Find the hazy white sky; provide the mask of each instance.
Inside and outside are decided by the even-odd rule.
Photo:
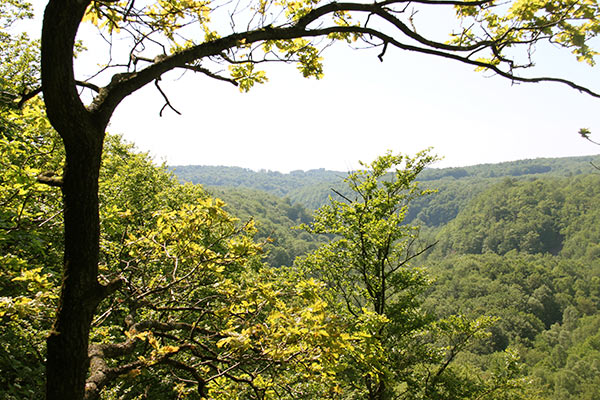
[[[600,149],[578,137],[577,130],[584,126],[600,137],[600,100],[558,84],[513,84],[505,79],[474,71],[470,67],[453,61],[389,49],[382,64],[377,58],[378,51],[355,51],[338,45],[325,53],[325,78],[319,81],[304,78],[292,65],[271,66],[268,70],[269,82],[244,95],[230,84],[188,74],[172,73],[163,77],[162,87],[181,116],[167,109],[159,118],[163,102],[153,85],[131,96],[117,110],[108,131],[121,134],[141,150],[148,151],[158,160],[173,165],[190,164],[235,166],[283,171],[318,168],[346,170],[356,167],[358,160],[368,161],[390,149],[395,152],[412,153],[431,146],[444,160],[436,166],[459,166],[531,158],[599,154]],[[569,78],[600,91],[600,70],[577,62],[570,53],[548,48],[541,50],[538,73]]]
[[[382,64],[373,52],[355,52],[340,48],[327,55],[325,78],[319,81],[305,79],[291,66],[282,66],[269,73],[270,81],[247,94],[242,94],[229,84],[189,76],[164,87],[181,116],[167,110],[159,117],[162,100],[152,94],[156,90],[151,87],[127,100],[115,115],[109,131],[122,134],[141,148],[172,165],[188,164],[223,165],[284,171],[324,167],[329,169],[346,170],[355,167],[358,159],[368,161],[390,149],[396,152],[413,153],[430,146],[445,159],[437,166],[456,166],[530,158],[597,154],[600,149],[578,137],[577,130],[584,126],[600,134],[600,100],[556,84],[528,84],[512,85],[509,81],[475,72],[469,67],[453,62],[415,54],[389,51]],[[598,71],[577,63],[567,64],[572,70],[568,73],[597,88],[600,84]],[[140,113],[140,102],[145,105]]]

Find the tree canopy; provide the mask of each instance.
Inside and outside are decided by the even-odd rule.
[[[2,105],[14,109],[42,92],[48,119],[64,144],[65,156],[64,167],[39,174],[37,180],[61,188],[64,202],[64,248],[63,277],[54,325],[49,334],[47,350],[47,399],[81,399],[84,395],[88,366],[89,336],[92,324],[101,304],[127,283],[126,275],[117,273],[108,281],[101,278],[101,229],[99,185],[106,128],[116,108],[127,97],[148,84],[154,84],[165,98],[165,108],[174,109],[159,85],[161,77],[171,70],[185,70],[234,84],[244,91],[268,79],[258,66],[264,62],[295,63],[303,76],[320,78],[323,73],[321,58],[324,50],[333,42],[359,43],[380,49],[380,60],[392,48],[451,59],[521,82],[558,82],[597,97],[598,92],[561,77],[528,77],[520,72],[533,65],[536,45],[545,42],[555,44],[573,53],[580,60],[593,65],[596,53],[589,43],[599,32],[599,4],[592,0],[558,0],[550,2],[520,0],[504,3],[488,0],[465,1],[389,0],[380,2],[276,1],[259,1],[243,4],[234,2],[175,0],[139,3],[135,1],[49,0],[44,12],[39,65],[35,45],[25,37],[3,34],[3,61],[16,61],[17,69],[2,64],[9,82],[2,81]],[[110,44],[110,56],[100,61],[101,67],[92,71],[74,70],[74,56],[87,45],[76,42],[78,29],[84,21],[96,25],[101,36]],[[425,38],[414,23],[414,14],[421,7],[447,7],[455,10],[448,38]],[[29,5],[23,1],[4,0],[1,4],[1,23],[4,28],[30,14]],[[20,57],[11,57],[11,50]]]

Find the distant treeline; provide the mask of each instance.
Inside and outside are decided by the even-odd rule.
[[[592,156],[583,157],[547,158],[471,166],[458,168],[431,168],[424,171],[418,177],[425,187],[437,190],[437,194],[418,199],[412,206],[407,217],[407,222],[417,220],[422,224],[435,227],[446,223],[455,218],[459,211],[475,196],[504,177],[565,177],[596,172],[591,163],[598,157]],[[208,188],[245,188],[259,190],[288,200],[292,204],[300,204],[308,210],[313,210],[328,202],[330,196],[336,197],[336,191],[346,194],[345,187],[342,182],[347,172],[318,169],[306,171],[294,171],[285,174],[279,172],[262,170],[257,172],[250,169],[235,167],[186,165],[170,167],[180,181],[201,184]]]

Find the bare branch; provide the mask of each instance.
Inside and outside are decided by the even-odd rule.
[[[43,89],[40,86],[24,94],[22,94],[16,106],[19,109],[23,107],[25,103],[41,93]],[[79,86],[87,88],[99,93],[100,89],[98,86],[93,84],[89,82],[76,80],[75,82],[77,86]]]
[[[100,91],[100,88],[96,85],[86,81],[76,81],[75,83],[79,86],[87,88],[92,90],[97,93],[101,92]]]
[[[387,49],[388,43],[389,42],[384,42],[383,48],[381,52],[378,56],[379,59],[382,63],[383,61],[383,56],[384,56]]]
[[[168,98],[161,88],[160,89],[159,83],[160,77],[154,80],[155,84],[155,85],[163,97],[165,101],[165,105],[160,110],[159,114],[162,118],[162,114],[165,108],[168,107],[172,109],[173,111],[179,115],[181,115],[181,113],[172,106]]]
[[[334,28],[321,29],[318,31],[330,33],[342,31],[347,32],[357,32],[370,34],[378,38],[384,42],[388,42],[398,48],[419,53],[433,55],[462,62],[462,63],[488,69],[503,77],[515,82],[532,83],[551,82],[560,83],[587,94],[593,97],[600,98],[600,93],[566,79],[550,77],[533,77],[531,78],[518,76],[502,70],[497,66],[492,64],[472,59],[453,53],[442,51],[437,49],[425,48],[403,43],[391,37],[371,28],[349,27],[336,27]],[[313,35],[317,31],[311,31]]]
[[[348,203],[352,203],[352,200],[345,196],[335,189],[334,188],[330,188],[330,190],[331,190],[343,199],[347,201]]]
[[[181,67],[179,67],[196,72],[202,73],[214,79],[224,81],[232,84],[237,87],[238,86],[239,86],[238,82],[233,79],[221,76],[214,73],[205,68],[198,66],[189,65],[185,65]]]
[[[61,187],[63,186],[63,182],[62,177],[57,177],[55,173],[53,172],[44,172],[36,177],[37,182],[48,185],[54,187]]]
[[[467,1],[443,0],[387,0],[376,4],[381,5],[389,5],[403,3],[416,3],[420,4],[441,5],[466,6],[480,6],[493,3],[493,0]]]
[[[17,105],[19,109],[23,107],[25,103],[33,98],[42,92],[42,88],[38,87],[30,92],[23,94]]]
[[[206,390],[206,383],[204,379],[200,375],[196,369],[179,361],[178,361],[169,358],[164,361],[165,365],[166,364],[187,372],[194,378],[197,383],[198,387],[198,392],[201,397],[205,397],[207,395]]]

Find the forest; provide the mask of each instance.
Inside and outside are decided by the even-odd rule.
[[[436,170],[433,149],[407,155],[391,150],[351,171],[295,171],[289,174],[233,168],[159,165],[120,136],[108,132],[113,115],[126,98],[152,84],[164,103],[158,112],[180,114],[162,87],[172,71],[235,86],[243,93],[268,80],[263,63],[292,64],[304,78],[322,79],[324,55],[333,44],[375,50],[381,62],[390,50],[449,60],[514,83],[550,83],[599,99],[600,93],[565,76],[535,76],[536,49],[550,44],[592,67],[595,63],[594,41],[600,33],[600,3],[586,0],[528,1],[524,0],[335,2],[315,0],[249,0],[247,4],[225,1],[46,0],[42,17],[34,19],[34,6],[25,0],[0,0],[0,398],[9,400],[276,399],[392,400],[536,400],[596,399],[600,384],[600,288],[598,210],[598,169],[595,157],[527,161]],[[414,17],[419,10],[442,11],[450,26],[443,39],[423,33]],[[19,26],[29,18],[42,29],[39,38]],[[95,37],[91,41],[77,34],[84,24]],[[94,64],[78,63],[80,55],[98,56]],[[589,128],[579,128],[579,135],[593,142]],[[141,108],[134,117],[145,118]]]
[[[483,315],[497,318],[486,333],[463,357],[480,367],[498,352],[516,351],[520,358],[520,373],[537,388],[536,396],[549,399],[595,399],[600,388],[598,379],[599,345],[600,265],[598,261],[600,237],[598,209],[600,175],[593,163],[598,157],[584,157],[528,160],[457,168],[426,168],[417,177],[423,188],[435,191],[410,202],[403,223],[419,225],[421,238],[436,245],[412,263],[415,268],[424,268],[432,281],[423,294],[423,308],[438,316],[464,315],[473,318]],[[294,260],[318,248],[323,239],[289,227],[305,223],[313,210],[343,196],[352,196],[352,191],[344,187],[343,178],[349,172],[318,170],[285,174],[269,171],[255,171],[227,167],[177,166],[171,168],[180,180],[201,183],[210,192],[226,200],[232,213],[242,218],[255,217],[259,231],[258,237],[272,237],[267,258],[270,265],[294,265]],[[277,191],[271,190],[272,182],[277,182]]]
[[[155,166],[148,156],[116,136],[107,136],[100,178],[101,247],[100,278],[109,282],[115,273],[125,271],[128,283],[102,304],[91,330],[89,398],[109,399],[174,398],[316,398],[347,399],[358,398],[449,399],[595,399],[599,390],[600,336],[600,232],[599,227],[600,176],[588,157],[534,160],[451,169],[430,168],[435,157],[424,151],[413,158],[386,153],[360,171],[256,172],[236,168]],[[60,284],[62,222],[60,190],[36,181],[40,171],[57,171],[65,154],[45,119],[40,104],[33,102],[22,116],[3,114],[1,247],[3,268],[0,275],[1,398],[36,400],[43,389],[45,338],[51,327]],[[366,231],[371,242],[360,245],[355,236]],[[385,272],[390,285],[384,290],[377,271]],[[380,256],[387,248],[385,268],[378,270]],[[367,253],[374,263],[357,269]],[[394,247],[380,247],[388,237],[394,237]],[[280,191],[270,194],[265,188],[276,186]],[[224,184],[210,180],[213,172]]]

